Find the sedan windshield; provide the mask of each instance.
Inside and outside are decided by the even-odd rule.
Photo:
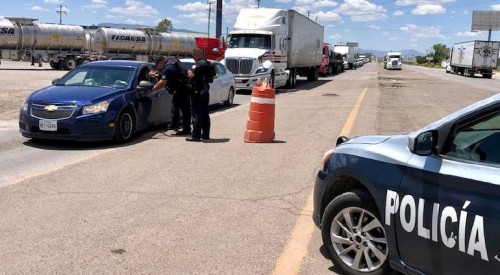
[[[106,87],[120,89],[129,87],[133,77],[133,68],[111,67],[84,67],[82,68],[77,68],[70,72],[56,83],[57,86],[83,86]]]

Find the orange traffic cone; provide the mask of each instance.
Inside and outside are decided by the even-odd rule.
[[[273,141],[275,137],[274,129],[275,111],[275,89],[271,88],[268,82],[264,83],[260,82],[252,89],[252,93],[249,113],[247,125],[247,128],[244,135],[244,141],[251,143],[268,143]]]

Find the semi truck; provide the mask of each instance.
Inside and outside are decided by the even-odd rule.
[[[355,68],[355,47],[351,44],[348,44],[344,45],[335,45],[334,48],[334,52],[337,53],[341,54],[343,58],[344,69],[351,69]]]
[[[475,41],[463,42],[454,44],[451,50],[449,60],[446,71],[449,73],[453,73],[471,77],[477,73],[482,75],[483,78],[492,78],[493,70],[496,66],[499,53],[499,49],[500,41],[479,41]]]
[[[402,70],[402,53],[400,52],[388,52],[384,58],[384,69],[391,70]]]
[[[314,81],[318,79],[317,67],[321,66],[322,58],[322,50],[324,35],[324,27],[305,16],[293,10],[258,8],[245,8],[240,10],[233,28],[228,35],[228,47],[225,53],[225,58],[221,61],[235,75],[236,89],[251,89],[260,81],[268,80],[272,87],[280,87],[285,86],[289,88],[295,87],[297,75],[306,76],[308,81]]]
[[[151,61],[158,55],[190,56],[195,47],[203,49],[208,59],[220,59],[221,54],[224,54],[225,47],[218,38],[198,37],[191,34],[159,32],[154,28],[134,29],[122,29],[102,27],[88,27],[76,25],[65,25],[41,23],[34,22],[38,19],[12,17],[7,20],[0,21],[0,58],[5,59],[36,62],[41,66],[43,62],[48,62],[53,69],[70,70],[81,64],[95,60],[116,59],[122,59],[146,61]]]
[[[343,56],[339,53],[335,53],[331,44],[327,43],[323,43],[323,52],[322,63],[318,70],[319,74],[324,77],[329,75],[336,74],[340,73],[344,71]]]

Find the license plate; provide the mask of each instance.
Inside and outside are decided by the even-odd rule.
[[[40,120],[39,123],[39,129],[43,131],[57,131],[57,121],[53,120]]]
[[[241,79],[235,79],[235,83],[241,83],[244,81]]]

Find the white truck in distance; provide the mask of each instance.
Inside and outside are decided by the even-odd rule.
[[[453,45],[450,54],[450,58],[446,70],[447,73],[453,73],[471,77],[477,73],[482,74],[482,78],[492,78],[493,70],[496,66],[499,53],[499,46],[500,42],[496,41],[471,41],[467,42],[457,43]]]
[[[355,50],[353,46],[349,45],[335,45],[334,48],[334,52],[342,54],[344,62],[344,69],[352,69],[356,66],[354,66],[355,62]]]
[[[222,62],[234,75],[237,89],[252,89],[258,82],[267,79],[274,88],[284,86],[290,88],[295,87],[297,75],[306,76],[308,81],[314,81],[318,79],[318,73],[317,68],[322,64],[322,48],[324,36],[324,27],[301,14],[293,10],[258,8],[241,9],[233,29],[229,34],[228,40],[229,44]]]
[[[402,53],[400,52],[388,52],[384,59],[384,69],[390,70],[393,69],[402,70]]]

